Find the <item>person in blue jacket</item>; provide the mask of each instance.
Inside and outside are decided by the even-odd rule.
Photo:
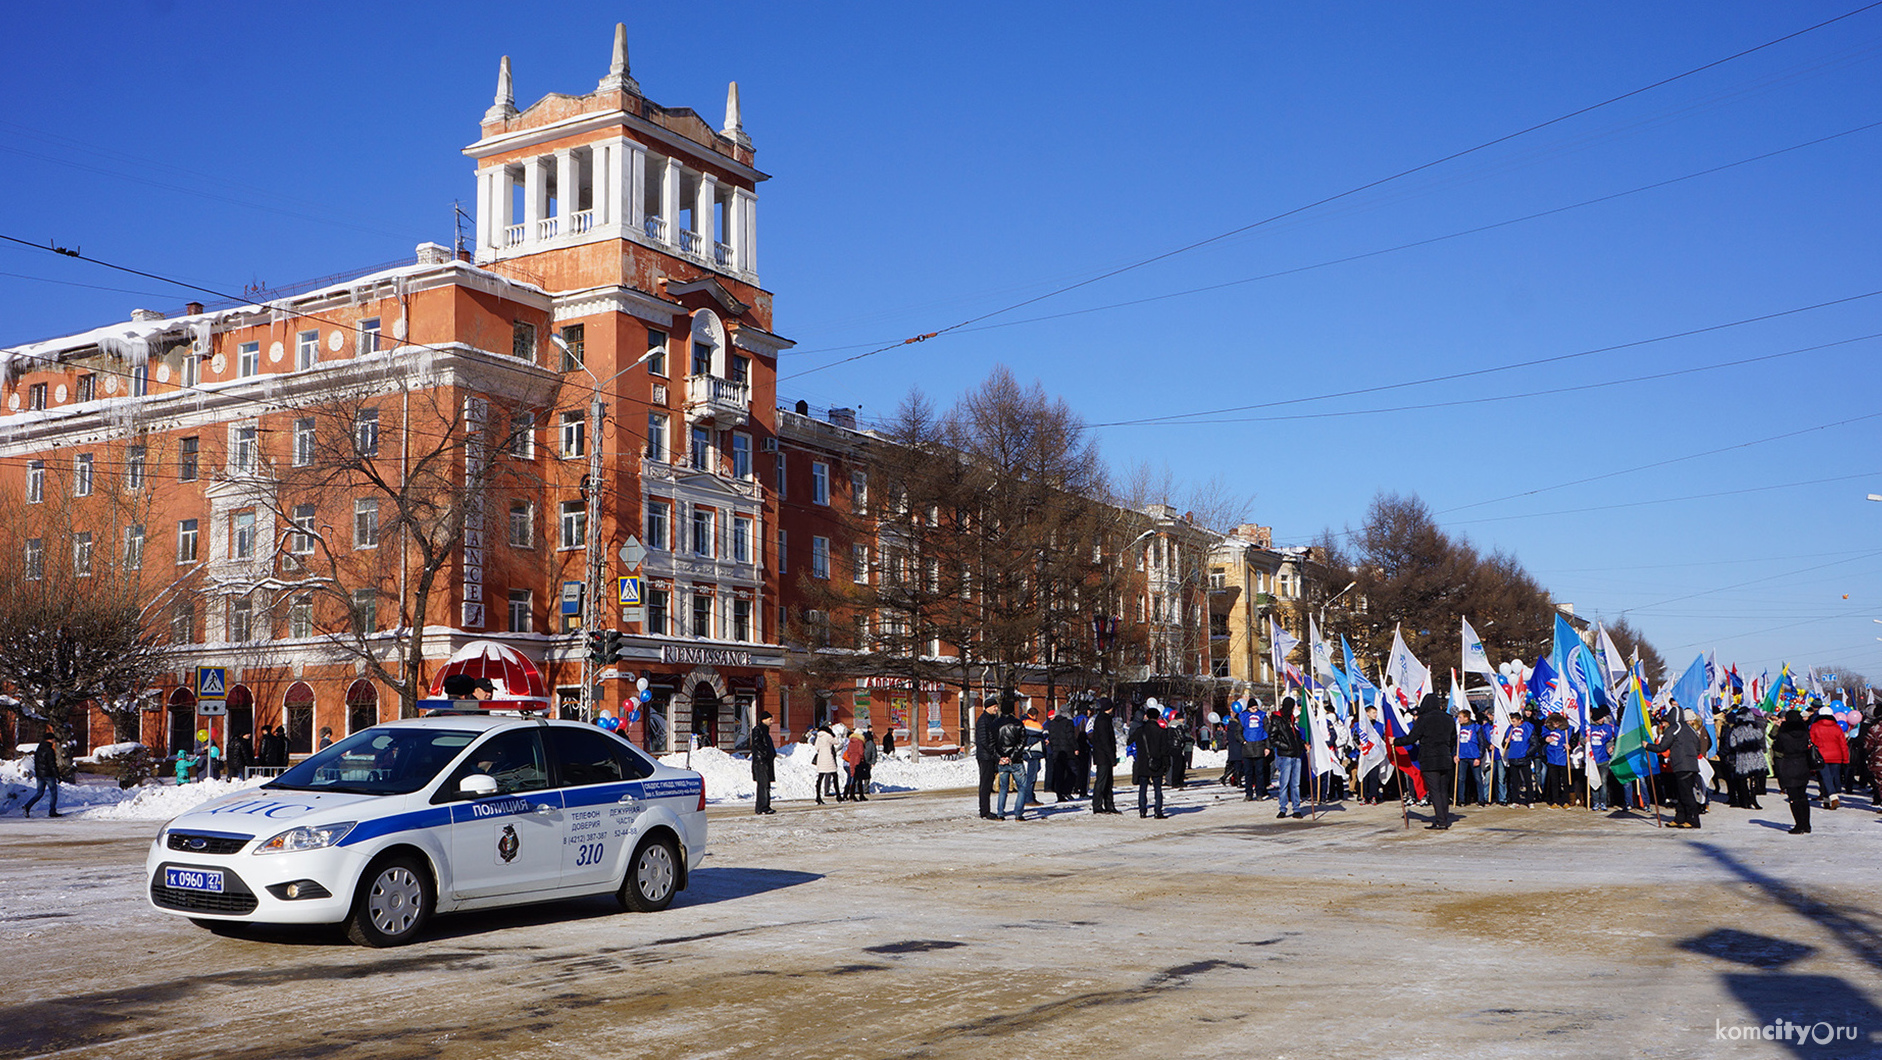
[[[1481,786],[1478,767],[1482,759],[1484,738],[1483,728],[1469,710],[1462,710],[1457,717],[1457,738],[1458,778],[1457,804],[1461,806],[1485,801]]]
[[[1526,809],[1534,800],[1531,769],[1531,764],[1536,736],[1536,727],[1527,715],[1533,713],[1533,709],[1525,711],[1525,716],[1512,721],[1504,740],[1502,749],[1508,780],[1508,803],[1520,802]]]
[[[1273,752],[1269,742],[1268,719],[1258,700],[1251,697],[1241,720],[1244,763],[1244,797],[1246,801],[1257,801],[1266,797],[1273,761]]]
[[[1544,786],[1544,800],[1551,808],[1567,808],[1573,797],[1573,786],[1570,781],[1569,770],[1570,755],[1574,745],[1574,734],[1562,713],[1552,713],[1542,729],[1541,740],[1546,771]]]
[[[1593,792],[1592,810],[1603,811],[1609,809],[1610,766],[1614,744],[1618,736],[1618,727],[1612,723],[1610,710],[1605,707],[1595,707],[1591,715],[1591,721],[1587,734],[1587,749],[1597,770],[1598,780]]]

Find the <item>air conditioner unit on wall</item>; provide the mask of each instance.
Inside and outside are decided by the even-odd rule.
[[[765,453],[775,453],[778,449],[778,442],[776,438],[770,437],[760,439],[760,452]]]

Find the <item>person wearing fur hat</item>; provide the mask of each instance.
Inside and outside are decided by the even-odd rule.
[[[1842,772],[1849,761],[1848,741],[1831,708],[1825,705],[1817,709],[1816,716],[1809,724],[1810,740],[1821,756],[1822,763],[1819,773],[1820,789],[1824,806],[1831,810],[1839,809]]]
[[[1812,772],[1810,758],[1812,749],[1809,723],[1799,711],[1791,710],[1784,714],[1771,741],[1771,758],[1776,779],[1790,806],[1795,824],[1788,834],[1809,834],[1811,830],[1808,785]]]
[[[1676,701],[1669,696],[1670,707],[1666,712],[1667,720],[1659,739],[1648,745],[1649,750],[1667,753],[1667,766],[1678,807],[1672,827],[1697,829],[1701,827],[1698,800],[1698,762],[1710,748],[1710,739],[1698,725],[1698,716],[1690,711],[1681,711]]]
[[[1433,691],[1425,695],[1420,702],[1415,720],[1407,734],[1394,740],[1397,746],[1416,747],[1418,766],[1424,777],[1434,819],[1426,828],[1432,830],[1448,830],[1451,824],[1449,801],[1452,788],[1452,775],[1456,767],[1457,731],[1455,721],[1447,711],[1445,696]]]

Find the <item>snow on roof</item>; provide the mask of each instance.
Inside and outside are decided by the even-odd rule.
[[[137,364],[144,364],[154,342],[167,337],[189,337],[202,343],[206,350],[211,333],[254,321],[237,320],[263,314],[295,315],[293,306],[319,301],[363,287],[401,280],[424,272],[456,272],[496,281],[521,290],[546,296],[551,293],[541,287],[454,258],[443,262],[413,262],[373,272],[292,296],[194,314],[116,322],[69,335],[0,348],[0,367],[11,373],[21,373],[59,362],[61,354],[94,347]]]

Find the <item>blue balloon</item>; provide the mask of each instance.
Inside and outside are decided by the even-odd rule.
[[[652,698],[652,690],[644,689],[639,691],[639,698],[640,702],[645,703],[650,702]]]
[[[634,710],[629,713],[628,718],[629,722],[638,722],[640,719],[640,711]]]

